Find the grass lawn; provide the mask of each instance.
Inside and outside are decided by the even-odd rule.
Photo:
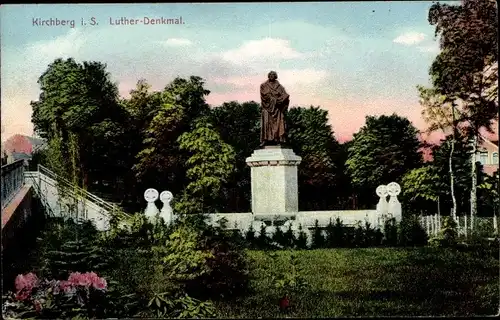
[[[296,251],[299,262],[304,267],[303,276],[309,284],[308,288],[292,297],[293,308],[287,316],[294,317],[379,316],[446,316],[488,315],[497,314],[499,307],[499,258],[468,252],[460,252],[454,249],[422,247],[415,248],[324,249],[320,250]],[[279,259],[275,261],[262,251],[248,251],[251,261],[251,291],[244,297],[238,298],[231,302],[216,302],[219,317],[253,318],[260,317],[282,317],[278,309],[279,296],[274,288],[271,278],[271,270],[287,270],[289,263],[286,257],[290,255],[290,251],[278,251]]]

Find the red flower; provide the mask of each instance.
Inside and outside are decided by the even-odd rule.
[[[279,301],[279,306],[281,310],[284,310],[288,308],[290,304],[290,302],[289,298],[285,296],[286,297],[281,298]]]
[[[76,272],[69,275],[68,282],[69,282],[74,285],[78,286],[82,286],[87,287],[91,285],[91,281],[87,275],[88,274],[81,274],[80,272]]]
[[[73,286],[73,284],[71,282],[67,281],[60,281],[59,285],[59,289],[66,293],[70,292],[72,290]]]
[[[68,279],[67,284],[75,286],[83,286],[87,288],[91,286],[97,289],[101,289],[102,290],[107,288],[107,283],[105,279],[100,277],[94,272],[90,272],[82,274],[78,272],[75,272],[70,275]]]
[[[20,291],[16,293],[15,298],[17,300],[21,301],[25,300],[29,297],[30,293],[29,291],[23,290],[24,291]]]
[[[24,290],[30,291],[39,284],[39,280],[36,275],[32,273],[29,273],[25,275],[18,275],[15,280],[15,285],[16,289],[18,292]]]
[[[39,285],[39,280],[36,275],[32,273],[29,273],[25,275],[18,275],[15,280],[16,294],[16,299],[21,301],[26,299],[30,296],[33,289]]]

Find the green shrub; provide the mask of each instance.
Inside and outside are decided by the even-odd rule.
[[[279,245],[283,247],[285,246],[285,239],[283,231],[282,232],[281,227],[277,226],[273,235],[272,236],[272,241]]]
[[[384,224],[384,235],[382,243],[386,246],[397,246],[398,242],[398,230],[396,222],[394,218],[390,219],[387,219]]]
[[[305,279],[303,275],[304,268],[299,262],[296,254],[290,251],[285,253],[285,258],[287,258],[289,265],[286,265],[285,272],[277,272],[273,270],[272,281],[273,282],[278,294],[277,299],[284,297],[292,298],[308,287],[308,284]],[[273,252],[270,256],[275,260],[279,260],[281,256]],[[275,261],[275,264],[281,264],[285,261]]]
[[[262,225],[259,232],[259,235],[256,240],[256,247],[261,250],[267,250],[271,248],[271,240],[267,235],[266,230],[266,226],[264,225]]]
[[[163,256],[164,269],[168,276],[178,282],[189,296],[197,299],[234,297],[244,292],[248,285],[248,268],[244,240],[239,231],[226,229],[223,220],[218,227],[208,225],[203,217],[186,217],[181,219],[168,240],[163,247],[156,248]]]
[[[181,283],[194,279],[211,271],[206,262],[210,258],[215,256],[209,251],[203,249],[200,245],[201,238],[198,231],[188,226],[179,226],[170,236],[164,247],[159,247],[155,248],[158,253],[163,255],[162,262],[169,277],[170,278]]]
[[[477,223],[474,229],[474,233],[477,233],[478,236],[485,238],[491,238],[495,237],[495,232],[493,224],[491,220],[487,219],[476,219]]]
[[[245,239],[248,247],[253,248],[256,246],[256,240],[255,233],[256,233],[252,225],[250,225],[250,227],[247,231],[245,235]]]
[[[345,244],[345,229],[341,220],[337,217],[334,225],[331,219],[326,229],[326,245],[328,248],[343,247]]]
[[[404,246],[423,246],[427,245],[428,237],[426,232],[421,225],[416,215],[410,215],[402,219],[399,225],[398,232],[398,241],[399,245]]]
[[[355,247],[366,247],[366,242],[365,231],[360,223],[358,223],[354,229],[353,240],[352,245]]]
[[[381,244],[381,240],[383,236],[378,229],[376,229],[372,228],[370,223],[366,221],[365,220],[364,229],[363,227],[364,235],[364,242],[366,247],[378,246]]]
[[[456,221],[450,216],[445,216],[443,220],[442,228],[437,236],[430,239],[429,244],[433,246],[445,247],[456,246],[458,238],[457,225]]]
[[[47,227],[38,241],[38,250],[37,254],[39,255],[37,270],[42,277],[58,279],[66,279],[71,272],[86,272],[90,270],[100,272],[113,264],[113,263],[108,251],[100,245],[99,238],[100,234],[96,229],[91,222],[77,223],[71,220],[51,219],[47,222]]]
[[[236,237],[234,231],[230,232],[220,227],[207,227],[201,234],[201,248],[212,254],[207,260],[207,265],[210,271],[197,279],[191,281],[189,295],[194,297],[203,298],[223,298],[234,297],[246,292],[248,286],[249,278],[248,261],[243,240],[238,230]]]
[[[319,226],[318,220],[316,220],[312,237],[312,241],[311,248],[313,249],[324,248],[325,244],[325,239],[323,235],[322,230]]]
[[[379,228],[378,228],[374,230],[374,244],[375,246],[379,246],[382,245],[384,236],[383,231]]]
[[[284,234],[283,237],[284,241],[283,242],[283,246],[287,249],[293,249],[295,246],[296,239],[291,225],[289,225],[287,230]]]
[[[297,249],[307,249],[308,247],[308,242],[307,235],[303,230],[302,224],[301,226],[300,224],[298,235],[295,241],[295,245]]]

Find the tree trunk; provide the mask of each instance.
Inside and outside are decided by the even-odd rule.
[[[473,232],[475,224],[474,224],[477,213],[477,171],[476,160],[477,142],[477,138],[478,138],[476,133],[474,133],[471,143],[472,144],[471,167],[472,182],[470,196],[470,206],[471,224],[470,222],[471,228]]]
[[[450,183],[450,190],[453,204],[452,209],[452,215],[453,219],[455,219],[457,212],[457,203],[455,193],[454,182],[453,161],[453,156],[454,152],[455,144],[454,138],[453,138],[450,149],[449,162]]]
[[[449,161],[450,184],[450,189],[453,205],[452,209],[452,213],[453,219],[455,219],[457,211],[457,203],[455,193],[454,183],[453,162],[453,156],[455,147],[456,133],[455,107],[455,102],[453,102],[452,105],[452,138],[450,150]]]

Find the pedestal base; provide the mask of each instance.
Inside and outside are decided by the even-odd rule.
[[[301,157],[297,156],[292,149],[275,147],[255,150],[251,156],[245,160],[251,168],[252,213],[257,214],[285,213],[289,212],[294,213],[298,212],[298,191],[297,168],[301,161]]]

